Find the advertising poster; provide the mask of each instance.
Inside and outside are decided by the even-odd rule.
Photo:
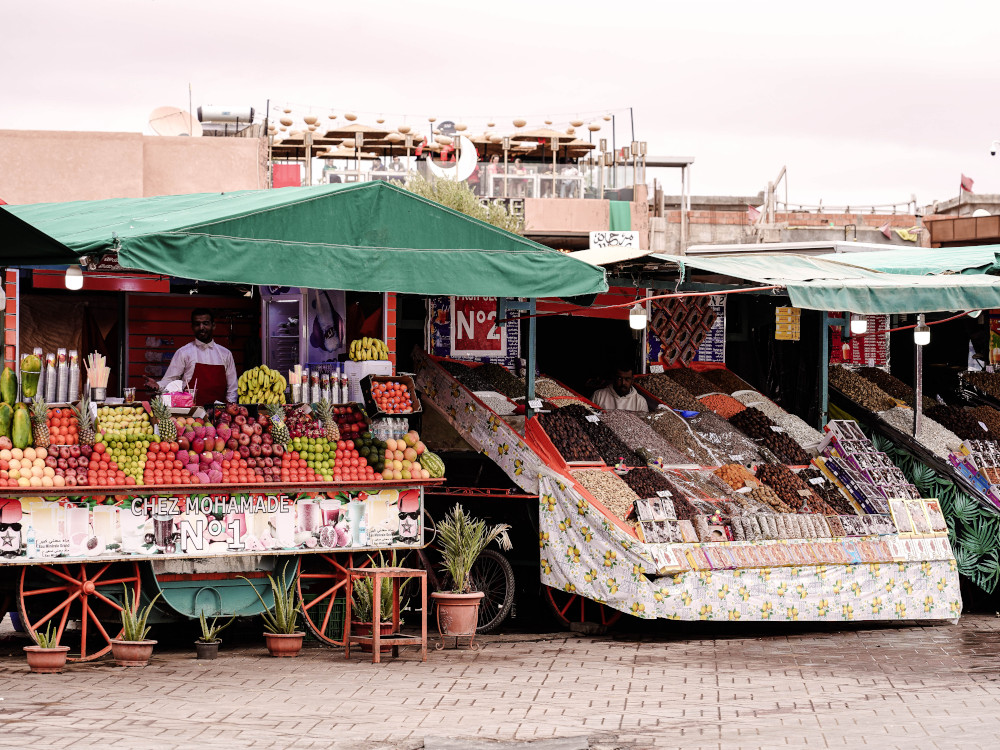
[[[500,364],[510,369],[514,368],[520,355],[519,325],[515,320],[500,327],[496,327],[496,298],[478,297],[459,298],[447,297],[433,297],[428,300],[429,319],[427,348],[433,355]]]
[[[338,362],[338,355],[346,350],[346,303],[345,292],[341,290],[325,290],[307,289],[307,308],[309,339],[307,362],[311,363]]]

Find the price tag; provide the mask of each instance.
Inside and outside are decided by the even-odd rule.
[[[817,485],[821,485],[825,482],[824,481],[823,477],[815,477],[813,478],[808,480],[810,484]]]
[[[773,432],[780,433],[784,432],[784,428],[781,427],[776,425],[771,425],[770,428]]]
[[[587,415],[586,417],[586,421],[594,423],[596,423],[600,421],[599,417],[596,415]]]
[[[806,489],[801,489],[797,491],[800,496],[803,497],[811,497],[812,494],[810,490]]]
[[[977,422],[981,428],[986,432],[989,432],[988,427],[981,421]]]
[[[656,374],[660,374],[664,372],[664,366],[661,364],[652,364],[649,368],[650,373]]]
[[[993,373],[994,371],[994,366],[992,365],[987,365],[985,369],[987,373]]]
[[[528,401],[528,406],[532,409],[536,410],[541,408],[543,403],[541,399],[532,399]]]
[[[663,498],[668,498],[672,497],[671,491],[667,490],[661,490],[656,493],[658,497]]]
[[[753,489],[753,487],[747,486],[744,487],[736,490],[735,489],[735,493],[744,494],[750,493]]]

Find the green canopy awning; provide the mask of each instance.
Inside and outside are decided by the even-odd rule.
[[[862,314],[882,314],[974,310],[1000,307],[1000,278],[984,275],[950,275],[928,276],[878,272],[836,261],[790,254],[759,254],[735,256],[680,256],[656,254],[649,257],[677,266],[681,271],[692,269],[767,285],[783,287],[795,307],[829,311],[845,311]]]
[[[603,270],[435,203],[383,181],[268,190],[0,207],[6,226],[18,221],[35,230],[35,235],[0,239],[0,257],[9,263],[44,264],[72,262],[77,256],[96,255],[115,249],[122,267],[206,281],[437,295],[525,297],[563,297],[599,293],[608,289]]]
[[[971,274],[989,273],[999,267],[1000,245],[941,248],[903,248],[888,250],[823,254],[814,257],[887,273],[924,275],[956,273]]]

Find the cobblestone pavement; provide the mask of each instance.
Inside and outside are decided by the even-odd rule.
[[[560,634],[501,636],[487,641],[482,651],[432,651],[422,664],[408,650],[378,666],[359,656],[346,663],[341,652],[314,646],[297,659],[271,659],[253,637],[224,650],[217,662],[196,661],[189,646],[176,644],[158,650],[149,668],[123,669],[106,662],[73,665],[62,675],[29,675],[19,648],[25,642],[9,634],[0,644],[0,748],[421,748],[441,750],[490,747],[571,750],[623,748],[840,747],[916,748],[995,747],[1000,729],[1000,618],[971,614],[958,624],[933,627],[826,629],[657,623],[657,629],[607,636]]]

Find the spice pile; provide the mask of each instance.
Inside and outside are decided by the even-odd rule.
[[[645,417],[652,428],[668,442],[688,457],[691,462],[701,465],[706,465],[718,463],[714,456],[697,440],[684,419],[670,410],[658,410]]]
[[[575,394],[551,380],[547,378],[541,378],[535,381],[535,388],[536,396],[547,399],[557,399],[554,403],[557,408],[573,404],[578,404],[590,407]]]
[[[646,460],[634,450],[623,442],[608,426],[601,421],[592,421],[585,418],[593,413],[584,406],[573,404],[559,410],[559,414],[573,416],[584,430],[604,462],[611,467],[622,461],[629,467],[646,466]]]
[[[577,420],[570,415],[561,411],[539,414],[538,419],[546,433],[562,456],[565,461],[581,461],[596,462],[601,460],[600,455]]]
[[[746,408],[744,404],[731,396],[723,394],[716,393],[710,395],[702,396],[698,400],[706,407],[723,418],[727,419]]]
[[[825,476],[817,468],[807,468],[798,472],[797,476],[802,480],[808,483],[809,487],[840,515],[853,515],[857,512],[836,485]],[[821,483],[815,480],[822,480]]]
[[[720,454],[723,461],[727,460],[745,463],[755,463],[769,458],[760,452],[759,447],[720,416],[710,412],[703,412],[696,417],[690,420],[691,425],[703,442],[713,450]]]
[[[774,433],[770,428],[776,426],[764,413],[755,407],[749,407],[728,419],[731,424],[746,435],[753,439],[761,440]]]
[[[782,501],[793,509],[808,512],[836,515],[835,511],[801,479],[793,472],[782,464],[763,464],[757,467],[757,477],[776,492]]]
[[[778,426],[783,428],[796,443],[803,447],[811,447],[816,445],[822,440],[823,436],[819,431],[812,428],[803,420],[797,416],[786,411],[772,401],[756,391],[751,390],[734,392],[733,397],[745,405],[754,407],[760,410]]]
[[[737,490],[741,489],[748,484],[755,487],[758,483],[755,477],[747,468],[740,464],[725,464],[716,469],[714,473],[729,485],[732,489]]]
[[[746,494],[753,499],[770,507],[777,513],[793,513],[792,508],[782,501],[780,497],[771,488],[761,484],[756,487]]]
[[[596,499],[617,517],[624,521],[632,511],[635,501],[640,499],[632,489],[619,477],[614,472],[597,469],[585,469],[572,472],[573,477]]]
[[[641,498],[654,498],[658,496],[658,492],[665,491],[674,494],[674,489],[661,472],[653,469],[643,467],[630,470],[620,478]]]
[[[496,389],[491,381],[480,374],[481,367],[471,367],[452,361],[440,361],[441,366],[459,382],[470,390],[475,391],[496,391]]]
[[[925,414],[921,421],[921,432],[917,439],[920,443],[936,455],[946,460],[950,452],[960,449],[961,440],[958,436]],[[881,412],[879,416],[886,422],[900,431],[913,437],[914,413],[910,408],[898,407]]]
[[[492,363],[485,363],[475,369],[477,376],[493,385],[490,389],[502,393],[510,398],[521,398],[525,396],[526,390],[526,384],[501,365]]]
[[[639,450],[647,453],[650,457],[661,459],[664,464],[682,464],[689,463],[690,459],[673,446],[663,437],[655,431],[643,418],[632,412],[620,410],[611,410],[600,413],[600,418],[626,445],[633,446]]]
[[[703,407],[693,394],[665,374],[651,374],[635,380],[636,384],[643,388],[672,408],[683,410],[701,411]]]
[[[715,385],[715,389],[719,391],[731,394],[737,391],[744,390],[750,390],[752,387],[728,369],[712,369],[701,373],[703,377]]]
[[[989,373],[982,370],[977,372],[968,372],[964,374],[965,380],[974,387],[988,396],[1000,400],[1000,372]]]
[[[978,420],[962,408],[956,406],[938,405],[928,410],[927,415],[951,431],[963,440],[987,440],[991,438],[987,430],[983,429]]]
[[[782,463],[793,465],[808,465],[812,457],[796,442],[784,432],[772,432],[762,440],[762,445],[772,452]]]
[[[696,371],[685,367],[665,369],[664,374],[669,377],[684,388],[693,395],[698,396],[714,392],[717,390],[716,386]]]
[[[503,416],[513,414],[517,408],[504,396],[496,391],[480,391],[475,393],[476,397],[497,414]]]
[[[877,386],[889,396],[902,401],[911,406],[915,405],[915,393],[913,388],[898,378],[876,367],[861,367],[855,372]],[[931,397],[923,396],[923,409],[929,409],[937,403]]]
[[[990,406],[983,405],[969,409],[968,413],[976,420],[986,425],[990,438],[994,440],[1000,439],[1000,412]]]
[[[895,401],[879,387],[860,375],[841,366],[834,366],[829,369],[829,383],[850,399],[864,408],[873,412],[879,412],[896,406]]]

